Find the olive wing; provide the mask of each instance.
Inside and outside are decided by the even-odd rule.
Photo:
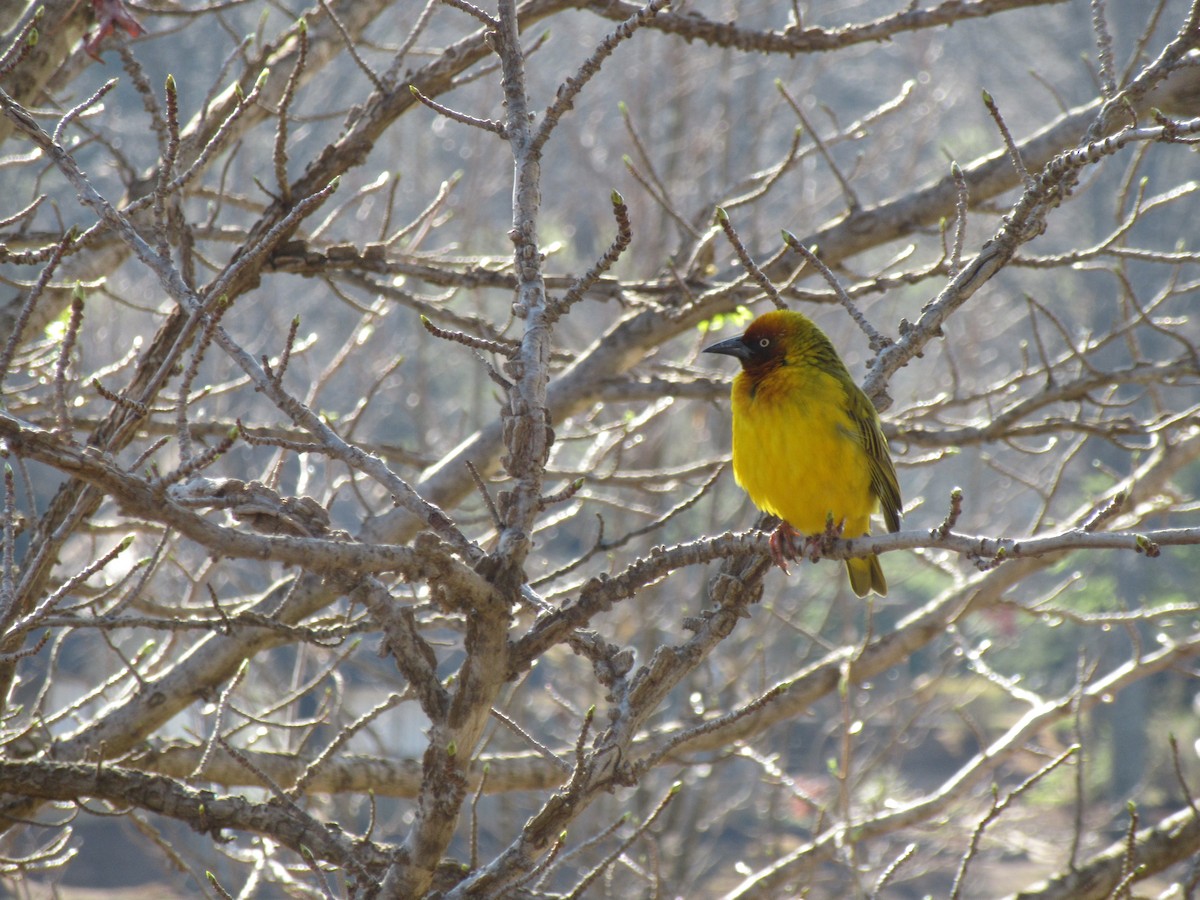
[[[886,439],[882,432],[879,418],[865,395],[857,388],[851,403],[850,415],[858,429],[861,443],[866,451],[869,463],[871,490],[878,499],[889,532],[899,531],[902,503],[896,472],[891,458]]]

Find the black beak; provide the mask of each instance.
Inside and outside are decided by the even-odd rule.
[[[704,348],[702,352],[728,355],[733,356],[743,361],[747,360],[751,355],[750,348],[743,342],[743,335],[724,340]]]

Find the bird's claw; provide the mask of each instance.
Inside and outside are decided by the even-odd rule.
[[[785,522],[782,522],[773,530],[769,537],[768,544],[771,558],[774,564],[790,576],[790,571],[787,563],[788,559],[795,559],[796,549],[793,542],[795,538],[799,536],[795,529]]]
[[[806,543],[806,549],[810,552],[810,557],[814,562],[818,559],[816,552],[827,553],[833,549],[834,542],[840,539],[843,534],[845,522],[844,518],[835,524],[831,514],[826,518],[826,526],[824,532],[809,537]]]
[[[802,534],[787,522],[781,522],[770,535],[768,543],[771,559],[786,574],[791,574],[787,562],[806,557],[815,563],[821,555],[831,550],[835,541],[841,538],[844,527],[844,519],[836,523],[829,517],[824,532],[806,536]]]

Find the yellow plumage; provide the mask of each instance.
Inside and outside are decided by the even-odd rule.
[[[757,318],[744,335],[712,345],[705,351],[733,355],[743,363],[732,388],[733,462],[735,478],[759,508],[782,519],[796,531],[810,536],[824,533],[829,516],[848,539],[869,534],[870,516],[881,508],[890,531],[898,531],[901,503],[897,479],[875,408],[854,381],[825,334],[805,316],[795,311],[771,311]],[[859,597],[871,590],[886,595],[886,581],[876,555],[846,560],[852,588]]]

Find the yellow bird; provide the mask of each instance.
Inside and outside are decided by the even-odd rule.
[[[875,408],[853,379],[826,335],[805,314],[778,309],[758,316],[743,335],[716,343],[703,351],[736,357],[743,365],[732,385],[733,466],[735,477],[758,508],[784,520],[770,538],[774,560],[786,571],[784,556],[795,552],[784,547],[799,532],[813,539],[824,534],[830,519],[847,539],[869,534],[870,516],[881,509],[889,531],[899,530],[902,503],[896,474]],[[873,555],[846,560],[851,587],[860,598],[872,590],[886,596],[887,586],[878,558]]]

